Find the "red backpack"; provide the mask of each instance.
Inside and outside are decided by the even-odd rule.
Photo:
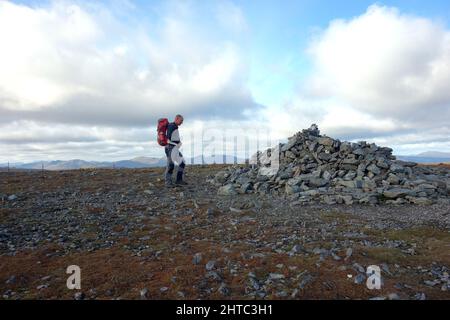
[[[157,133],[157,138],[158,144],[162,146],[166,146],[168,144],[168,140],[167,135],[166,135],[169,122],[167,118],[162,118],[158,120]]]

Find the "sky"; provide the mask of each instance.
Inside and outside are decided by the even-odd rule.
[[[364,140],[391,147],[396,155],[411,155],[430,150],[450,153],[450,3],[446,1],[300,1],[230,1],[146,1],[140,0],[80,1],[72,0],[50,1],[0,1],[0,163],[76,159],[113,161],[141,156],[163,156],[163,149],[156,144],[156,119],[182,114],[186,120],[180,129],[185,155],[200,153],[202,136],[210,139],[203,144],[221,154],[224,134],[227,142],[238,136],[240,153],[246,137],[253,147],[261,139],[260,146],[271,146],[316,122],[323,134],[343,140],[356,141]],[[227,143],[225,149],[228,153],[233,147]]]

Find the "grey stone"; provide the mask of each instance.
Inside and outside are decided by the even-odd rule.
[[[330,180],[332,176],[330,172],[328,171],[324,171],[322,175],[322,178],[328,181]]]
[[[322,145],[327,146],[332,146],[334,142],[334,140],[328,137],[321,137],[317,139],[317,142]]]
[[[332,258],[336,261],[340,261],[341,259],[341,257],[340,257],[336,254],[333,252],[331,254]]]
[[[279,292],[278,293],[277,291],[276,296],[280,298],[284,298],[288,296],[287,292],[285,291],[281,291]]]
[[[377,187],[376,183],[372,180],[366,177],[362,180],[362,188],[366,190],[375,190]]]
[[[423,190],[431,189],[433,190],[437,189],[437,187],[431,184],[426,183],[422,183],[417,186],[418,189]]]
[[[396,293],[391,293],[388,295],[388,299],[391,300],[400,300],[400,298],[398,294]]]
[[[286,184],[285,189],[285,193],[288,195],[290,195],[298,193],[302,190],[301,189],[300,187],[296,185],[292,185]]]
[[[311,180],[310,178],[308,185],[316,188],[324,186],[328,184],[328,180],[320,178],[312,178]]]
[[[354,171],[349,171],[343,178],[344,180],[349,181],[353,180],[357,175],[358,174]]]
[[[213,270],[215,267],[215,262],[214,260],[210,260],[205,266],[206,270],[209,271]]]
[[[366,153],[365,149],[359,148],[357,150],[356,148],[353,152],[353,154],[362,156],[366,154],[367,152]]]
[[[356,284],[361,284],[365,281],[366,277],[363,273],[360,273],[355,277],[354,282]]]
[[[206,212],[207,217],[210,218],[214,215],[214,209],[210,208],[208,208]]]
[[[416,167],[418,164],[416,162],[408,161],[397,160],[396,162],[400,165],[401,165],[405,167]]]
[[[433,202],[432,200],[425,197],[407,197],[408,201],[410,201],[412,203],[419,205],[429,205],[433,204]]]
[[[325,253],[327,253],[327,251],[328,250],[317,247],[315,247],[312,251],[313,254],[317,255]]]
[[[253,289],[256,290],[260,290],[261,288],[261,286],[259,282],[254,278],[249,278],[250,283]]]
[[[214,178],[215,181],[221,184],[225,183],[225,182],[230,175],[229,173],[224,171],[221,171],[217,173]]]
[[[437,284],[439,283],[437,281],[433,281],[425,280],[424,283],[425,284],[428,286],[432,287],[436,285]]]
[[[294,147],[297,142],[295,139],[289,139],[287,143],[282,146],[280,151],[283,152],[287,151],[293,147]]]
[[[337,203],[346,203],[344,204],[349,205],[353,204],[353,201],[352,196],[348,195],[337,195],[336,198]]]
[[[202,259],[202,254],[200,253],[196,253],[193,258],[193,264],[197,265],[200,264],[200,263]]]
[[[343,142],[342,144],[341,142],[340,148],[340,152],[344,153],[344,154],[348,153],[352,151],[351,144],[348,142]]]
[[[230,289],[229,289],[225,283],[222,283],[218,289],[218,291],[221,295],[225,296],[229,296],[231,293]]]
[[[301,245],[297,244],[293,246],[292,251],[292,252],[297,254],[300,253],[305,252],[305,250]]]
[[[345,258],[346,260],[350,258],[352,256],[353,250],[352,248],[348,248],[346,251],[346,258]]]
[[[372,164],[367,167],[367,170],[371,172],[375,175],[379,175],[381,172],[381,170],[374,164]]]
[[[319,195],[319,191],[317,190],[306,190],[308,191],[299,192],[300,196],[305,197],[314,197],[318,195]]]
[[[400,179],[394,174],[390,173],[387,179],[385,180],[390,183],[388,184],[394,185],[398,185],[400,183]]]
[[[17,279],[15,275],[13,275],[7,279],[5,283],[8,284],[15,284]]]
[[[353,268],[357,271],[361,273],[365,273],[366,271],[360,264],[356,263],[354,263],[353,266]]]
[[[291,159],[295,159],[296,157],[294,153],[290,151],[285,151],[285,157]]]
[[[300,176],[287,180],[286,185],[292,186],[296,186],[300,184],[304,181],[305,181],[304,177]]]
[[[332,157],[332,155],[328,153],[323,152],[319,154],[318,157],[321,160],[325,161],[329,161]]]
[[[347,158],[343,160],[342,163],[343,164],[357,165],[359,162],[360,161],[354,158]]]
[[[269,276],[269,280],[280,280],[285,278],[286,277],[282,274],[276,273],[270,273]]]
[[[376,163],[378,167],[385,169],[388,169],[390,165],[389,161],[384,158],[377,158],[377,163]]]
[[[314,278],[314,277],[309,274],[307,274],[303,276],[298,285],[299,289],[305,289],[306,287],[307,286],[313,282]]]
[[[334,196],[325,195],[322,197],[322,201],[327,204],[331,205],[336,204],[337,200],[336,202],[336,197]]]
[[[394,173],[403,173],[405,172],[405,168],[402,166],[396,163],[392,163],[390,167],[390,171]]]
[[[75,292],[74,299],[77,300],[84,300],[85,298],[85,294],[82,292],[77,292],[76,294]]]
[[[140,291],[140,295],[141,299],[146,299],[148,295],[149,290],[146,288],[145,288]]]
[[[252,183],[250,182],[249,182],[242,184],[242,185],[240,189],[240,193],[244,193],[244,194],[250,191],[251,189],[252,191]]]
[[[232,184],[230,184],[220,187],[217,193],[218,195],[225,196],[229,196],[236,195],[237,193],[237,192]]]
[[[426,296],[425,293],[416,293],[416,295],[414,297],[415,300],[426,300]]]
[[[343,186],[347,188],[356,188],[357,186],[356,181],[352,180],[351,181],[339,180],[337,183],[338,185]]]
[[[214,271],[210,271],[206,273],[205,277],[207,278],[211,278],[217,281],[222,281],[222,277],[216,272]]]
[[[409,189],[399,188],[392,188],[394,189],[389,189],[384,191],[383,194],[386,198],[395,199],[401,197],[403,197],[409,195],[414,195],[415,193],[415,192]]]

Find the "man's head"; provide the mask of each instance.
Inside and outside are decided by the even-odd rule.
[[[180,126],[183,122],[184,118],[183,120],[183,116],[182,116],[178,114],[179,115],[176,115],[174,122],[177,126]]]

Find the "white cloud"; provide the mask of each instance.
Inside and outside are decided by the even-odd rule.
[[[429,19],[401,14],[397,9],[373,5],[362,15],[350,20],[334,20],[323,33],[318,34],[309,49],[317,71],[309,82],[306,92],[312,96],[331,96],[344,102],[350,107],[381,117],[389,117],[412,122],[423,123],[427,121],[428,125],[435,125],[435,119],[441,124],[449,119],[450,89],[450,31],[440,24]],[[428,115],[427,119],[423,119],[421,115]],[[433,117],[429,117],[430,112],[434,113]]]
[[[83,87],[75,83],[65,83],[61,76],[74,71],[74,66],[69,64],[65,66],[63,60],[72,48],[82,46],[81,51],[92,45],[101,33],[93,19],[78,7],[73,5],[63,6],[56,4],[51,10],[37,9],[21,6],[5,1],[0,1],[0,41],[2,49],[0,51],[0,101],[8,101],[1,106],[11,109],[31,109],[42,108],[53,104],[78,91],[83,91]]]
[[[238,44],[221,39],[209,30],[200,28],[193,22],[192,11],[187,4],[170,4],[170,10],[159,20],[140,25],[126,24],[115,18],[113,13],[98,4],[83,6],[69,2],[54,2],[48,7],[33,8],[4,1],[0,1],[0,87],[0,110],[16,120],[28,119],[51,122],[112,124],[132,126],[143,126],[146,118],[153,120],[159,116],[178,113],[208,117],[214,114],[226,117],[238,117],[243,109],[257,107],[245,83],[246,71]]]

